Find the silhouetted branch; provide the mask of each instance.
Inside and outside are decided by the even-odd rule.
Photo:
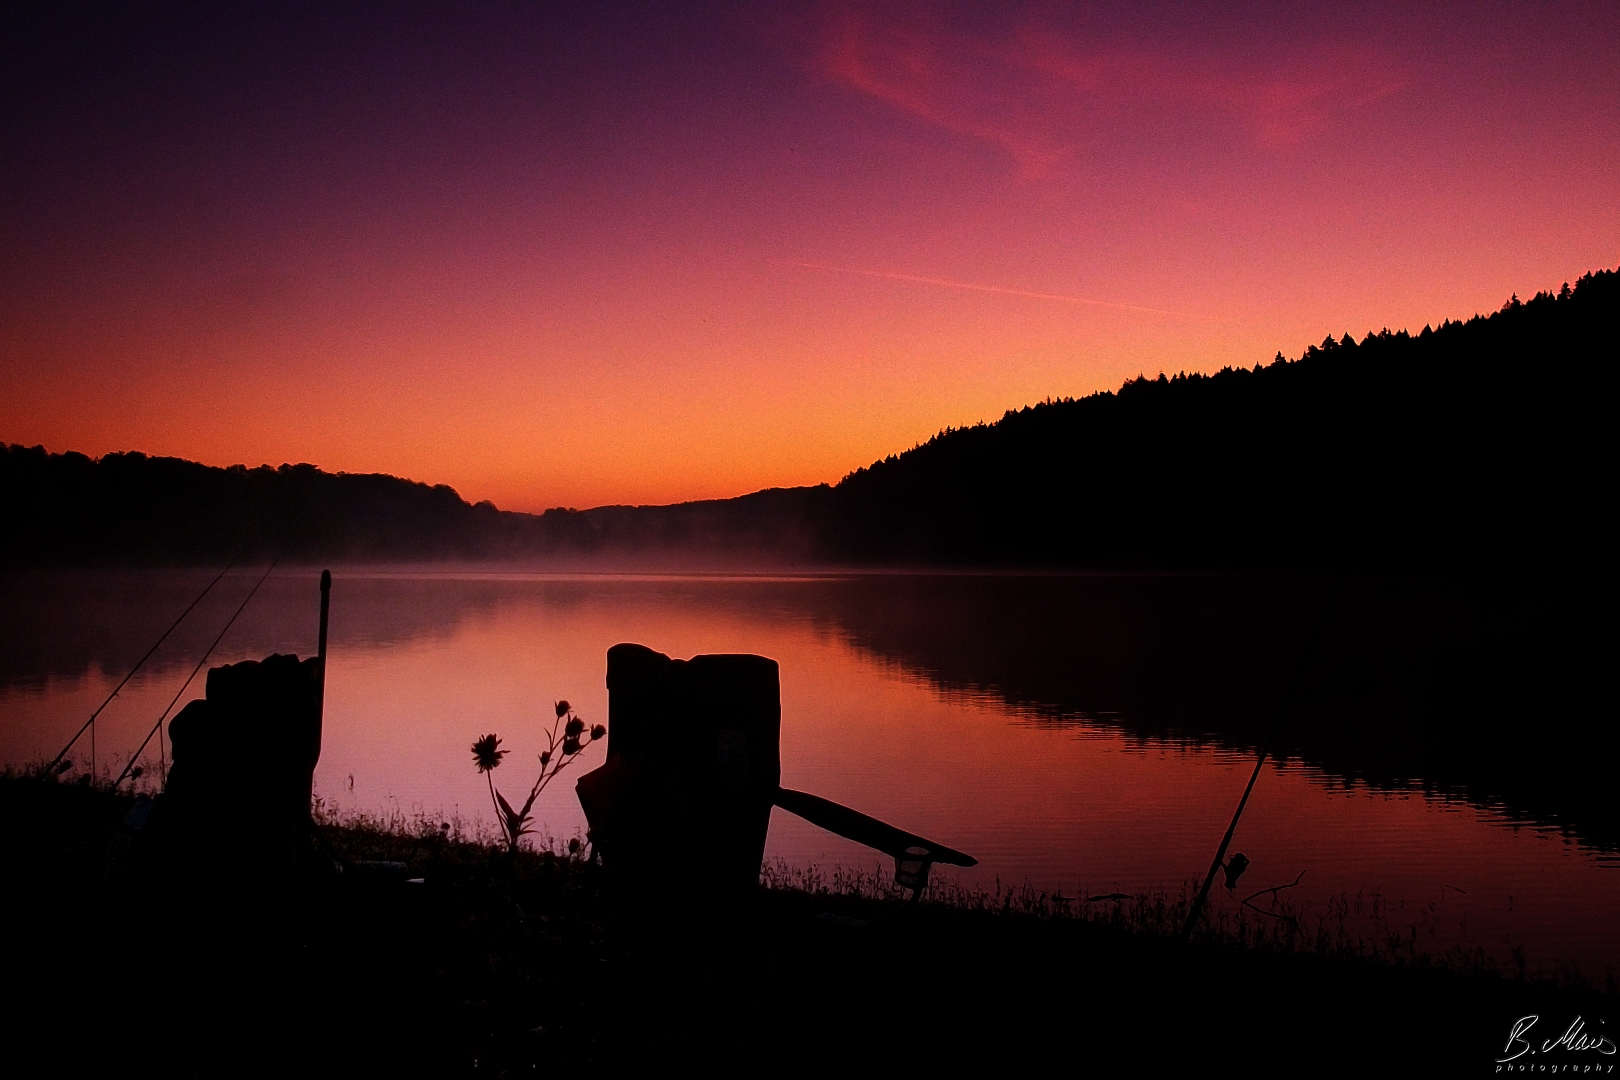
[[[1285,921],[1298,928],[1298,921],[1291,916],[1261,909],[1251,902],[1260,895],[1272,894],[1274,903],[1280,891],[1296,887],[1304,876],[1305,870],[1301,870],[1292,882],[1263,889],[1247,896],[1241,901],[1241,906],[1247,907],[1259,914]]]

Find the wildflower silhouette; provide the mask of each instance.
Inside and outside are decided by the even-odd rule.
[[[500,738],[493,733],[482,736],[472,744],[471,750],[476,768],[485,775],[497,817],[501,824],[509,853],[516,853],[521,836],[530,833],[531,810],[540,793],[587,746],[605,737],[608,729],[602,723],[588,727],[573,712],[568,701],[555,702],[553,726],[547,734],[547,747],[539,755],[540,773],[521,808],[516,810],[494,786],[492,774],[508,751],[500,748]],[[576,840],[570,847],[570,854],[576,854],[578,849]]]
[[[489,734],[478,739],[471,748],[476,766],[481,773],[487,774],[500,765],[502,759],[508,751],[498,749],[500,740],[495,734]]]

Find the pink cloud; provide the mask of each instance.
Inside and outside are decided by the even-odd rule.
[[[956,38],[925,24],[883,19],[875,9],[839,12],[825,27],[817,60],[821,74],[935,126],[999,146],[1027,171],[1039,172],[1072,153],[1075,147],[1061,129],[1026,114],[1029,87],[1017,87],[1019,69],[1011,69],[984,43]]]
[[[1011,157],[1025,176],[1040,176],[1093,143],[1103,122],[1149,110],[1239,126],[1259,148],[1277,148],[1297,144],[1327,131],[1339,117],[1398,90],[1403,82],[1385,63],[1362,50],[1326,47],[1300,48],[1298,57],[1201,54],[1164,47],[1099,43],[1033,19],[1021,20],[1010,32],[977,35],[949,27],[933,16],[888,8],[829,9],[819,25],[813,66],[823,77],[885,103],[935,127],[997,146]]]

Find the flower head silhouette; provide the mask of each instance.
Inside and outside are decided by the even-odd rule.
[[[537,798],[558,772],[569,764],[589,744],[605,737],[607,730],[603,724],[589,725],[572,713],[570,702],[561,699],[555,703],[556,716],[551,730],[546,735],[547,747],[539,753],[540,773],[523,803],[515,808],[494,786],[492,774],[508,751],[500,749],[500,739],[493,733],[482,736],[471,747],[474,763],[480,773],[485,775],[493,807],[505,835],[507,850],[515,855],[521,836],[531,832],[532,812]]]
[[[498,767],[507,751],[499,749],[500,740],[496,734],[487,734],[475,741],[471,748],[475,764],[479,772],[487,773]]]

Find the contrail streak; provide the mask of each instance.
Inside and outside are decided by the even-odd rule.
[[[1076,304],[1106,307],[1183,318],[1198,319],[1202,317],[1179,311],[1066,295],[1024,290],[998,286],[963,282],[940,278],[899,273],[852,268],[795,260],[785,260],[787,265],[833,272],[911,282],[964,290],[984,292]]]

